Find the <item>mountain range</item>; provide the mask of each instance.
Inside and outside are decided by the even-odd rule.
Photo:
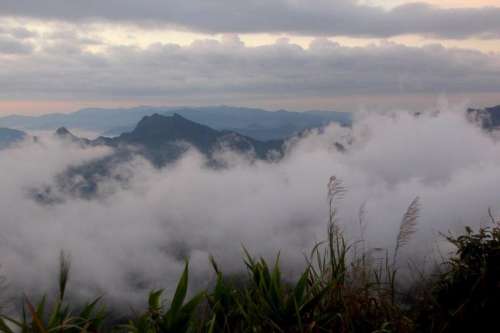
[[[72,113],[64,114],[49,114],[38,116],[23,116],[15,115],[0,118],[0,126],[24,130],[54,130],[61,127],[91,131],[107,136],[116,136],[134,129],[135,125],[145,116],[156,114],[169,116],[177,114],[190,120],[214,128],[212,129],[235,131],[241,134],[259,140],[283,139],[309,128],[320,127],[332,122],[337,122],[348,127],[352,122],[352,115],[346,112],[324,111],[317,111],[295,112],[282,110],[276,111],[269,111],[253,108],[245,108],[225,106],[205,107],[160,107],[140,106],[140,107],[120,109],[103,109],[99,108],[85,109]]]
[[[96,146],[101,145],[108,146],[120,151],[132,149],[136,153],[141,154],[155,165],[160,167],[176,159],[191,146],[209,158],[216,152],[225,149],[253,155],[255,157],[261,159],[267,158],[271,152],[281,153],[283,140],[275,140],[261,141],[240,134],[234,131],[222,130],[217,130],[205,125],[189,120],[174,112],[171,116],[156,114],[143,117],[136,125],[134,129],[115,137],[109,137],[101,136],[94,140],[77,137],[63,126],[55,131],[56,136],[84,145]]]
[[[54,134],[57,138],[84,146],[104,146],[112,148],[112,153],[103,158],[70,168],[58,176],[56,182],[59,192],[50,187],[32,190],[34,197],[41,202],[50,203],[56,202],[60,199],[54,198],[53,193],[61,192],[67,194],[90,198],[94,197],[101,179],[114,179],[124,184],[129,180],[122,175],[116,175],[111,172],[117,165],[131,160],[138,155],[148,160],[156,167],[160,168],[180,158],[190,147],[194,148],[207,158],[207,166],[218,168],[225,166],[217,157],[218,152],[228,150],[243,153],[254,159],[269,159],[276,160],[281,158],[285,152],[284,140],[258,140],[246,135],[230,130],[219,130],[203,124],[192,121],[177,113],[166,115],[156,113],[143,117],[131,130],[114,137],[101,136],[93,140],[76,136],[65,127],[58,128]],[[500,125],[500,106],[483,109],[469,109],[466,116],[487,129],[492,129]],[[24,137],[24,133],[16,130],[0,129],[0,136],[14,141]],[[334,146],[337,151],[343,152],[347,147],[335,141]]]
[[[58,176],[56,183],[60,190],[67,194],[91,198],[96,192],[100,180],[114,178],[119,182],[127,183],[123,175],[115,175],[111,172],[117,165],[131,160],[137,156],[141,156],[159,168],[177,160],[190,148],[194,148],[206,157],[208,166],[218,168],[225,166],[216,156],[218,152],[228,150],[245,154],[251,158],[258,159],[279,159],[283,153],[283,140],[260,141],[240,134],[236,132],[224,130],[220,131],[189,120],[177,114],[170,116],[154,114],[142,118],[132,131],[124,133],[114,138],[100,136],[95,141],[73,135],[65,126],[57,129],[54,134],[59,139],[83,146],[106,146],[112,148],[112,153],[103,158],[70,168]],[[52,188],[48,187],[41,189],[37,189],[32,192],[38,201],[49,203],[58,202],[51,194],[57,192]]]

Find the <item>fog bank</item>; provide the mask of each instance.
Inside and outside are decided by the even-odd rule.
[[[303,137],[290,140],[285,158],[278,162],[251,161],[247,157],[225,152],[219,155],[230,165],[227,169],[208,169],[201,155],[192,150],[174,164],[158,171],[141,157],[113,171],[134,174],[126,189],[109,180],[101,182],[100,189],[109,195],[100,200],[67,199],[64,203],[50,206],[37,204],[30,198],[30,188],[53,183],[55,176],[67,168],[109,154],[110,150],[102,148],[82,148],[47,137],[39,143],[28,143],[0,152],[0,212],[0,271],[11,285],[21,290],[38,292],[55,287],[59,252],[63,249],[70,254],[72,262],[71,285],[78,293],[89,297],[103,294],[108,301],[132,304],[145,300],[146,291],[154,287],[165,287],[171,292],[186,259],[190,258],[193,283],[201,287],[213,276],[207,258],[212,253],[226,272],[237,272],[242,269],[241,249],[242,243],[253,254],[271,258],[281,251],[282,262],[290,272],[304,264],[303,253],[308,253],[314,244],[325,237],[328,209],[326,195],[328,178],[333,175],[341,179],[348,189],[342,201],[338,203],[340,223],[351,241],[359,238],[358,211],[364,204],[367,246],[393,249],[402,216],[412,199],[419,195],[421,203],[418,231],[403,252],[404,256],[429,256],[441,241],[437,232],[460,231],[466,225],[476,226],[486,221],[488,206],[494,211],[500,201],[498,185],[500,181],[500,145],[478,127],[465,121],[464,110],[458,109],[435,114],[413,115],[403,112],[388,115],[362,114],[350,130],[333,124],[321,131],[313,130]],[[334,147],[338,141],[348,149],[341,153]]]

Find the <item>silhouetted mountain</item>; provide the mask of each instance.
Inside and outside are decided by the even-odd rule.
[[[0,118],[0,126],[4,126],[14,128],[44,130],[53,129],[64,126],[68,128],[74,128],[97,132],[107,136],[116,136],[122,133],[132,131],[137,123],[144,117],[155,113],[169,116],[175,113],[190,120],[210,127],[217,130],[230,130],[260,140],[283,139],[291,136],[305,129],[323,126],[330,122],[337,122],[343,125],[350,125],[352,120],[351,114],[343,112],[325,111],[292,112],[283,110],[277,111],[268,111],[260,109],[223,106],[209,107],[180,107],[172,108],[143,106],[129,109],[85,109],[69,114],[49,114],[36,117],[18,116],[11,116]]]
[[[7,128],[0,128],[0,149],[3,149],[8,147],[17,142],[21,141],[26,138],[26,133],[23,132],[18,130],[15,130]]]
[[[133,131],[121,135],[115,140],[122,143],[131,144],[140,144],[152,149],[163,146],[165,144],[177,141],[184,141],[188,142],[203,152],[208,152],[208,149],[214,144],[217,139],[219,132],[211,128],[188,120],[177,114],[170,117],[155,114],[153,115],[144,117],[137,125]]]
[[[489,130],[498,129],[500,126],[500,105],[496,106],[482,109],[475,109],[471,108],[467,110],[467,115],[469,119],[480,124],[483,128]]]
[[[253,154],[258,158],[266,158],[268,153],[274,150],[278,151],[281,149],[282,141],[270,141],[266,142],[260,141],[244,136],[232,131],[219,131],[189,120],[177,114],[170,116],[164,116],[157,114],[144,117],[137,125],[133,131],[123,134],[118,137],[111,140],[111,145],[115,146],[136,145],[143,147],[148,158],[157,165],[161,165],[171,160],[175,159],[186,150],[188,144],[207,156],[210,157],[213,152],[223,149],[228,149],[243,153],[249,153]]]
[[[99,182],[103,179],[114,179],[120,182],[127,182],[123,175],[116,175],[111,172],[117,165],[131,160],[137,155],[144,157],[157,167],[161,167],[178,159],[192,146],[207,157],[208,165],[212,167],[223,167],[214,154],[222,150],[229,150],[243,153],[258,159],[275,158],[281,156],[283,143],[279,140],[271,141],[259,141],[231,131],[219,131],[189,120],[177,114],[166,116],[155,114],[143,118],[132,131],[113,138],[100,137],[96,140],[80,139],[65,128],[59,128],[55,134],[59,138],[83,145],[96,146],[103,145],[113,148],[113,153],[103,158],[78,166],[72,167],[58,177],[58,185],[64,192],[90,198],[95,194]],[[49,188],[33,192],[38,201],[48,203],[59,201],[50,195],[55,192]]]
[[[81,138],[74,135],[66,128],[64,127],[60,127],[55,131],[54,135],[59,138],[65,140],[66,140],[83,145],[89,145],[94,143],[90,140],[85,138]]]
[[[65,137],[76,138],[68,129],[64,127],[61,127],[56,130],[55,135],[59,137]]]

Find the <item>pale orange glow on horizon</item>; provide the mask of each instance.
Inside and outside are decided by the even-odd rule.
[[[377,5],[389,8],[397,6],[402,4],[420,2],[427,3],[436,6],[444,8],[474,8],[488,6],[500,6],[500,0],[366,0],[362,2],[370,4]]]
[[[475,7],[494,6],[498,6],[500,5],[500,1],[498,0],[428,0],[423,2],[428,2],[441,7],[451,8],[456,7],[454,8],[461,7]]]
[[[83,108],[101,107],[108,108],[131,107],[141,105],[142,103],[135,101],[111,101],[107,100],[95,101],[76,101],[44,100],[0,100],[0,117],[8,116],[13,114],[20,115],[28,115],[52,113],[68,113],[76,111]]]
[[[435,94],[364,95],[352,95],[328,97],[294,97],[255,99],[251,96],[245,99],[240,96],[236,99],[227,98],[215,101],[211,100],[119,100],[73,101],[0,101],[0,117],[16,114],[21,115],[37,115],[51,113],[69,113],[85,108],[124,108],[135,107],[140,105],[173,107],[180,106],[191,106],[226,105],[246,107],[256,107],[271,110],[287,109],[292,111],[319,110],[327,110],[348,111],[352,112],[368,110],[422,109],[426,110],[435,108],[444,101],[456,106],[486,107],[496,105],[500,102],[498,93],[479,93],[469,94],[461,93],[444,95]]]

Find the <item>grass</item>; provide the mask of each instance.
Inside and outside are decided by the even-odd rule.
[[[462,332],[485,331],[497,324],[496,314],[500,308],[500,225],[492,218],[491,226],[476,231],[468,228],[462,236],[446,236],[457,252],[440,269],[444,272],[431,275],[422,274],[409,288],[399,288],[397,262],[398,253],[416,232],[420,200],[414,199],[403,216],[392,256],[386,250],[384,261],[375,260],[372,250],[366,250],[363,239],[353,244],[347,243],[337,223],[336,201],[342,198],[345,189],[339,180],[332,176],[328,185],[328,199],[330,210],[326,239],[314,247],[305,261],[305,269],[297,280],[292,282],[282,276],[278,254],[272,264],[262,258],[254,258],[245,248],[243,258],[248,274],[243,278],[235,279],[222,271],[214,258],[210,258],[216,279],[213,287],[188,298],[189,266],[187,262],[173,297],[167,302],[162,298],[163,290],[151,290],[147,310],[138,314],[130,314],[127,322],[111,325],[112,318],[107,317],[100,297],[81,307],[74,307],[66,299],[66,286],[70,276],[69,258],[63,253],[60,259],[59,292],[51,301],[51,307],[45,296],[35,305],[25,295],[19,315],[15,318],[0,314],[0,332],[11,333],[17,332],[30,333],[58,332],[62,333],[93,332],[175,333],[194,332],[340,332],[380,333],[397,332]],[[364,230],[364,207],[360,211],[360,228]]]

